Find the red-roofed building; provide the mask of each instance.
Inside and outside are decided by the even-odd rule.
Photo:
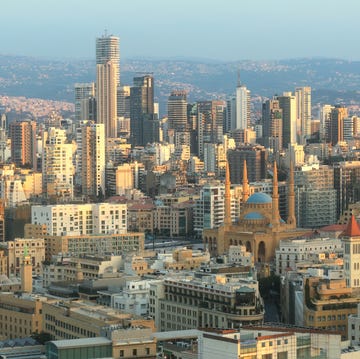
[[[360,230],[358,222],[356,220],[353,214],[346,228],[342,234],[342,239],[344,250],[344,269],[347,286],[355,288],[356,287],[360,287]]]

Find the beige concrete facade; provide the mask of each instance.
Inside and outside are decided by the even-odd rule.
[[[14,293],[2,293],[0,296],[0,337],[4,339],[22,338],[27,337],[34,333],[40,333],[42,329],[42,301],[39,299],[21,297],[13,294]]]
[[[67,302],[63,301],[54,302],[52,303],[47,302],[43,304],[43,330],[51,335],[53,339],[57,340],[64,339],[72,339],[102,336],[102,331],[108,326],[114,325],[125,328],[140,326],[149,328],[155,331],[154,321],[135,316],[132,314],[123,313],[110,308],[83,301],[71,301]]]
[[[45,259],[45,243],[44,239],[38,238],[39,239],[25,238],[15,238],[15,241],[8,241],[1,244],[1,246],[4,250],[5,254],[8,259],[8,264],[7,273],[6,273],[9,277],[15,275],[20,275],[20,270],[21,264],[26,250],[31,259],[32,269],[33,275],[42,275],[42,263]]]

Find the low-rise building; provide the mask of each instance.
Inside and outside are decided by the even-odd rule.
[[[313,254],[322,254],[326,257],[333,253],[343,253],[341,239],[314,237],[306,237],[308,238],[288,239],[281,240],[279,244],[279,248],[275,250],[275,255],[276,275],[282,275],[289,270],[295,270],[298,263],[302,261],[308,261]]]
[[[76,256],[68,256],[58,255],[52,263],[44,265],[43,276],[43,284],[45,288],[56,282],[69,281],[94,279],[119,272],[122,268],[123,264],[121,256],[96,256],[92,255]]]
[[[28,296],[22,296],[11,293],[0,293],[0,338],[5,339],[24,338],[36,333],[40,333],[42,330],[42,311],[43,301],[40,297]]]
[[[51,260],[52,256],[61,253],[66,254],[70,254],[74,256],[81,255],[103,255],[107,254],[122,255],[129,253],[136,253],[144,251],[144,233],[126,232],[128,233],[92,235],[66,236],[48,236],[44,237],[45,241],[45,259],[49,261]]]
[[[198,272],[192,275],[167,276],[164,280],[150,284],[150,301],[149,314],[154,317],[157,328],[161,331],[189,329],[200,327],[210,327],[239,328],[241,324],[247,323],[251,324],[262,323],[264,316],[264,310],[263,303],[258,290],[258,282],[249,277],[249,271],[230,275]]]
[[[354,295],[351,287],[347,287],[345,279],[339,279],[335,280],[323,279],[316,277],[305,278],[304,285],[304,325],[308,327],[329,330],[337,331],[341,334],[343,338],[347,338],[348,332],[348,316],[357,313],[357,306],[360,301],[360,298]]]
[[[132,314],[117,311],[112,308],[102,306],[89,302],[79,300],[77,301],[60,301],[48,302],[43,304],[43,331],[49,333],[53,339],[57,340],[64,339],[69,339],[90,338],[102,336],[103,331],[108,327],[115,325],[119,328],[144,327],[154,330],[154,321],[150,319],[146,319]]]

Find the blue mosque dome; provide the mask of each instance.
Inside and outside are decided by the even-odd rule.
[[[251,213],[247,213],[244,217],[244,219],[249,220],[260,220],[264,219],[264,216],[261,214],[257,212],[249,212]]]
[[[268,194],[261,192],[257,192],[253,194],[248,198],[247,203],[252,204],[261,204],[270,203],[272,202],[272,198]]]

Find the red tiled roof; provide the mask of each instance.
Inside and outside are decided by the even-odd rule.
[[[333,232],[340,231],[344,231],[346,229],[346,225],[342,224],[332,224],[334,225],[329,225],[321,228],[318,230],[323,231]]]
[[[351,237],[360,236],[360,230],[358,222],[356,220],[354,215],[352,215],[350,220],[346,228],[342,234],[344,236]]]

